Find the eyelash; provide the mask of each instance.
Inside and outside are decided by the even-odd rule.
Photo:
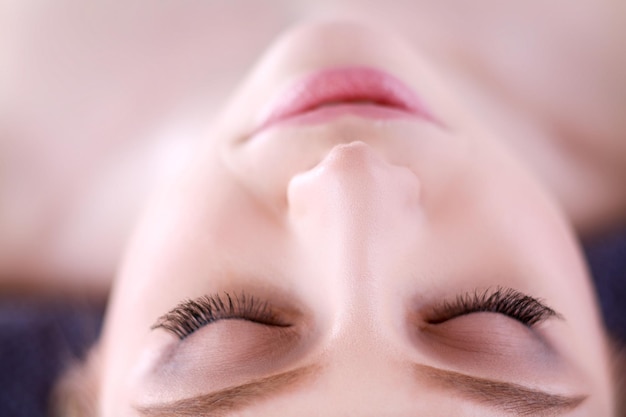
[[[162,328],[174,334],[181,340],[185,339],[204,326],[221,320],[234,319],[244,320],[265,325],[280,327],[290,327],[272,309],[268,303],[242,293],[235,295],[224,293],[204,296],[194,300],[186,300],[170,312],[160,317],[151,329]],[[474,313],[485,312],[499,313],[510,317],[530,327],[551,317],[561,317],[558,313],[539,300],[515,290],[498,287],[494,289],[478,290],[460,295],[451,301],[445,301],[434,307],[428,315],[426,321],[430,324],[439,324],[458,317]]]
[[[446,301],[435,307],[428,316],[427,322],[431,324],[439,324],[457,317],[474,313],[485,312],[499,313],[515,319],[527,326],[531,327],[551,317],[560,317],[559,313],[547,306],[540,300],[524,294],[516,290],[498,287],[494,289],[478,290],[460,295],[451,301]]]
[[[197,299],[184,301],[172,311],[160,317],[151,329],[162,328],[172,333],[182,340],[206,325],[222,320],[233,319],[244,320],[265,325],[280,327],[289,327],[289,324],[282,322],[280,318],[270,307],[268,303],[252,296],[248,296],[243,293],[232,295],[228,293],[203,296]]]

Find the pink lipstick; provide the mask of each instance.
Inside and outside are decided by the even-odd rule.
[[[417,117],[439,124],[413,91],[401,81],[388,73],[368,67],[341,67],[322,70],[306,76],[298,81],[272,101],[262,114],[257,132],[282,123],[294,123],[309,124],[322,123],[345,114],[350,114],[360,117],[378,119]]]

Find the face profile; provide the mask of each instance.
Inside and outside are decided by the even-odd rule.
[[[112,294],[102,339],[98,347],[98,415],[103,417],[220,416],[404,416],[413,415],[612,416],[613,393],[606,340],[587,272],[573,234],[560,208],[541,183],[490,128],[479,112],[465,108],[438,73],[437,66],[386,31],[350,23],[315,23],[288,31],[267,53],[211,127],[208,136],[180,177],[152,201],[132,240]]]

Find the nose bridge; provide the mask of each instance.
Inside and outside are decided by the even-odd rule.
[[[394,276],[388,276],[395,270],[394,261],[402,258],[418,237],[423,224],[424,216],[420,202],[420,182],[416,175],[407,168],[390,164],[370,146],[361,142],[354,142],[337,146],[313,169],[297,175],[290,181],[288,191],[289,217],[298,240],[302,242],[305,254],[311,261],[321,285],[325,287],[328,297],[336,300],[348,318],[373,325],[376,306],[387,290],[393,287]]]

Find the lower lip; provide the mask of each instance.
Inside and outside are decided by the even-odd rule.
[[[402,82],[391,75],[376,69],[364,67],[326,69],[304,77],[279,95],[264,111],[257,126],[256,132],[278,125],[289,124],[319,124],[346,115],[378,120],[404,118],[420,118],[436,124],[436,120],[413,91]]]

